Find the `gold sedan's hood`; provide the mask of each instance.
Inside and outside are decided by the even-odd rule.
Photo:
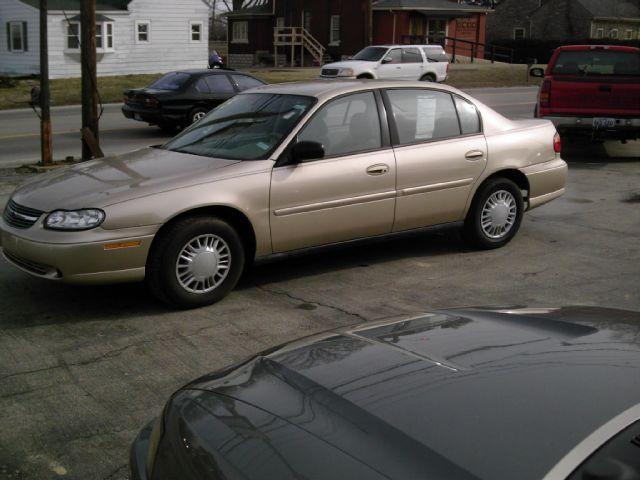
[[[154,193],[213,180],[221,174],[220,170],[240,162],[236,160],[217,159],[173,152],[156,148],[147,148],[130,153],[84,163],[39,176],[18,188],[12,198],[17,204],[44,211],[50,211],[56,209],[71,209],[101,207]]]

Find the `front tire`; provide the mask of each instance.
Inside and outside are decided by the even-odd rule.
[[[504,178],[496,178],[488,181],[477,192],[464,224],[463,236],[471,246],[481,249],[492,249],[504,246],[515,236],[520,227],[524,212],[524,202],[520,188],[511,180]]]
[[[156,298],[174,307],[186,309],[199,307],[216,303],[230,293],[236,285],[243,271],[245,263],[245,251],[240,237],[235,229],[229,224],[221,219],[203,216],[194,216],[175,222],[162,232],[155,241],[147,263],[146,280],[150,290]]]

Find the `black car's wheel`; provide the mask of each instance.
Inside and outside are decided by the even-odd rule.
[[[491,249],[500,247],[508,243],[515,235],[520,227],[524,210],[524,203],[520,188],[511,180],[504,178],[497,178],[487,181],[476,194],[464,224],[464,239],[474,247],[482,249]]]
[[[426,82],[436,82],[437,79],[436,79],[435,75],[431,74],[426,74],[422,76],[420,80]]]
[[[188,120],[190,125],[195,123],[204,117],[208,112],[209,111],[205,108],[201,107],[195,107],[189,114],[189,118]]]
[[[152,293],[159,299],[175,307],[182,308],[194,308],[215,303],[225,297],[236,285],[243,271],[245,262],[245,253],[241,239],[236,230],[229,224],[221,219],[204,216],[194,216],[175,222],[159,234],[155,241],[149,256],[146,269],[146,281]]]

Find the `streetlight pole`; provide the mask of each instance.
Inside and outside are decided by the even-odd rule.
[[[49,79],[48,56],[48,39],[47,16],[47,0],[40,0],[40,27],[39,31],[40,39],[40,98],[41,120],[41,164],[44,166],[52,163],[52,128],[50,114],[50,90]]]

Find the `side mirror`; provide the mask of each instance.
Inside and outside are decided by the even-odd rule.
[[[383,64],[387,64],[392,62],[392,59],[388,57],[386,57],[382,59],[381,63]]]
[[[538,67],[534,68],[533,67],[530,71],[530,76],[533,77],[540,78],[544,78],[544,76],[545,74],[543,69]]]
[[[324,157],[325,153],[324,147],[321,143],[312,141],[301,141],[294,145],[291,151],[291,157],[292,163],[299,163],[310,160],[320,159]]]

